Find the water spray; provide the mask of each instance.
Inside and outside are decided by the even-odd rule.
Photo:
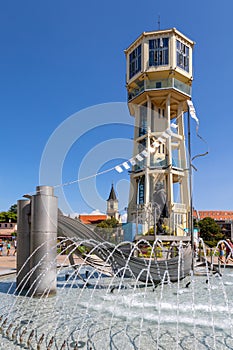
[[[60,350],[65,350],[66,349],[66,345],[67,343],[65,339],[62,345]]]
[[[13,326],[12,322],[8,327],[6,331],[6,336],[9,337],[10,331]]]
[[[39,339],[38,343],[37,344],[37,350],[40,350],[41,349],[41,345],[44,339],[45,334],[43,333]]]
[[[12,339],[13,341],[17,339],[18,327],[19,326],[16,326],[13,331],[12,334]]]
[[[24,328],[24,329],[20,335],[20,336],[19,340],[21,345],[23,344],[23,337],[27,332],[27,328]]]
[[[51,350],[54,340],[54,336],[53,335],[49,342],[47,349],[47,350]]]
[[[34,332],[34,328],[30,333],[27,341],[27,346],[30,348],[32,338],[33,338],[35,330]]]

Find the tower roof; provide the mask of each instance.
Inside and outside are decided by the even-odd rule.
[[[159,35],[163,35],[170,34],[170,35],[174,34],[177,36],[175,37],[181,38],[191,45],[192,48],[195,44],[195,42],[179,31],[175,28],[171,28],[169,29],[162,30],[158,30],[152,31],[144,32],[136,38],[136,40],[129,45],[129,47],[124,50],[125,54],[126,54],[141,41],[146,37],[150,37],[157,34]]]
[[[114,188],[112,183],[112,185],[111,190],[109,195],[109,199],[108,197],[107,201],[112,200],[117,200],[116,194]]]

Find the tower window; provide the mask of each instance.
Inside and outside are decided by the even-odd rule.
[[[140,71],[141,71],[141,45],[139,45],[129,56],[129,76],[130,78],[134,76],[134,75]]]
[[[158,147],[158,153],[161,154],[165,154],[165,144],[160,143]]]
[[[138,204],[143,204],[144,202],[144,177],[145,176],[141,177],[138,183]]]
[[[189,72],[189,47],[184,44],[178,40],[177,41],[177,66],[185,70],[185,71]]]
[[[145,105],[140,106],[139,129],[139,137],[146,134],[147,130],[147,104],[143,104]]]
[[[160,118],[164,118],[165,116],[165,109],[158,108],[158,116],[159,120]]]
[[[149,66],[155,66],[168,65],[168,64],[169,58],[168,60],[169,54],[169,46],[168,48],[169,39],[167,38],[157,38],[159,39],[149,40]]]

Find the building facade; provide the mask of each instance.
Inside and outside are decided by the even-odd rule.
[[[213,210],[204,210],[196,211],[195,209],[194,213],[197,220],[201,220],[207,217],[213,218],[220,228],[221,232],[227,237],[231,239],[233,239],[233,211]]]
[[[15,232],[17,232],[17,223],[11,223],[7,222],[9,223],[0,223],[0,239],[12,239],[12,234]]]

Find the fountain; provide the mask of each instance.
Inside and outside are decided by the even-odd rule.
[[[80,224],[75,225],[72,219],[59,217],[58,222],[59,231],[67,235],[54,238],[54,230],[57,212],[56,202],[50,188],[39,187],[35,196],[32,200],[32,214],[35,209],[45,217],[52,215],[55,220],[42,219],[42,223],[32,215],[32,220],[24,220],[30,213],[28,200],[20,203],[19,210],[26,216],[19,223],[19,233],[24,233],[19,239],[19,246],[26,237],[30,241],[27,254],[17,255],[19,263],[16,277],[8,276],[2,277],[0,281],[1,304],[0,309],[0,341],[2,349],[29,349],[42,350],[87,349],[92,350],[127,349],[157,349],[176,350],[229,349],[233,348],[232,326],[233,300],[232,294],[233,274],[225,267],[217,273],[209,265],[204,248],[206,265],[199,275],[191,270],[189,275],[183,274],[182,243],[176,249],[179,258],[177,282],[173,282],[168,268],[160,272],[160,281],[151,278],[152,261],[157,259],[155,248],[159,246],[161,257],[174,251],[167,252],[162,243],[156,240],[152,246],[148,244],[150,259],[140,258],[145,263],[142,273],[135,274],[130,264],[130,257],[143,254],[141,247],[146,244],[144,240],[135,243],[113,245],[108,242],[95,240],[96,236],[86,239],[85,234],[91,234],[81,226],[84,238],[71,237],[71,233],[76,231]],[[125,260],[125,266],[115,266],[114,257],[121,253],[126,246],[129,258]]]
[[[82,260],[73,254],[77,250],[89,245],[94,240],[81,240],[59,237],[61,246],[65,242],[67,255],[62,249],[58,255],[58,261],[62,261],[57,270],[57,290],[56,295],[50,294],[50,288],[45,288],[44,292],[38,296],[34,287],[26,291],[25,286],[35,273],[33,269],[16,285],[15,278],[9,277],[1,278],[0,286],[1,298],[1,344],[4,349],[75,349],[169,349],[233,349],[232,327],[233,299],[232,295],[233,275],[227,268],[223,269],[221,274],[213,274],[208,268],[205,275],[198,276],[193,274],[175,283],[171,283],[168,274],[164,274],[162,283],[158,285],[152,283],[149,279],[144,283],[132,274],[126,278],[123,271],[122,275],[110,273],[109,258],[101,264],[93,254],[93,249],[86,253]],[[40,269],[37,278],[43,284],[43,273]],[[46,252],[35,268],[36,271],[46,257]],[[104,248],[109,245],[106,241],[100,244]],[[28,260],[34,261],[34,252]],[[39,249],[45,250],[46,242]],[[56,261],[51,261],[51,267]],[[133,245],[132,249],[139,248]],[[53,280],[50,287],[53,289]],[[39,281],[36,286],[40,288]],[[121,249],[120,245],[115,249]]]

